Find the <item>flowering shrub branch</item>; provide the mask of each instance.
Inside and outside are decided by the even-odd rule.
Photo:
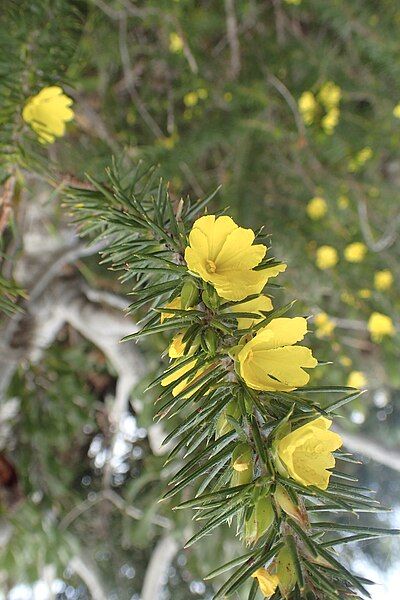
[[[243,554],[208,574],[208,580],[229,571],[229,577],[213,598],[221,598],[233,595],[244,583],[251,581],[249,600],[257,597],[322,599],[370,597],[366,587],[371,582],[350,572],[336,557],[336,546],[399,532],[352,524],[351,518],[365,512],[384,511],[341,465],[355,460],[341,449],[342,439],[329,429],[339,408],[358,397],[361,391],[347,387],[308,387],[309,371],[319,364],[309,348],[301,344],[307,332],[307,319],[286,316],[292,305],[273,307],[271,280],[287,268],[267,252],[268,238],[262,233],[239,227],[229,216],[203,214],[214,195],[200,201],[172,201],[164,181],[158,181],[156,171],[139,166],[133,175],[125,176],[115,166],[108,171],[109,184],[92,181],[93,189],[69,188],[68,201],[84,234],[97,232],[97,237],[109,241],[103,260],[123,272],[122,281],[133,282],[133,300],[129,311],[145,310],[140,331],[125,338],[137,340],[154,334],[168,335],[169,366],[148,387],[159,390],[156,419],[178,418],[178,423],[163,441],[175,443],[166,461],[180,463],[163,498],[177,497],[189,487],[193,493],[193,499],[178,499],[175,509],[194,509],[199,528],[186,544],[187,548],[225,523],[235,523],[236,531],[246,548]],[[338,513],[348,515],[344,524],[338,521]],[[319,513],[328,513],[326,522],[318,519]]]

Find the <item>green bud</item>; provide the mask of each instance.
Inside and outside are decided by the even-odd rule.
[[[294,500],[287,491],[281,484],[277,484],[276,489],[274,494],[274,498],[277,504],[283,511],[294,519],[298,522],[303,525],[307,520],[307,514],[304,515],[300,507]]]
[[[181,306],[182,310],[186,310],[198,303],[199,292],[197,287],[193,280],[187,280],[184,284],[182,288],[181,295]]]
[[[209,328],[205,331],[204,336],[204,341],[207,349],[210,355],[213,356],[215,355],[217,350],[218,344],[218,337],[215,331],[214,330]]]
[[[254,543],[268,531],[274,520],[275,515],[270,498],[265,496],[258,499],[255,504],[248,519],[246,519],[245,526],[245,539],[247,544],[251,544]]]
[[[253,476],[253,465],[252,461],[253,457],[251,447],[245,443],[240,443],[235,448],[232,454],[232,459],[231,464],[233,471],[231,482],[232,486],[242,485],[251,481]]]
[[[276,572],[279,582],[279,588],[281,593],[284,598],[288,598],[290,593],[296,585],[297,581],[296,572],[290,550],[285,544],[278,553],[277,560]]]
[[[237,420],[239,419],[240,415],[240,410],[238,405],[236,401],[232,400],[232,401],[228,403],[226,407],[219,417],[216,424],[217,438],[221,437],[230,431],[234,429],[233,425],[228,421],[227,417],[231,416]]]
[[[202,299],[204,303],[207,307],[211,309],[215,309],[219,307],[220,303],[220,299],[216,291],[211,285],[207,285],[202,294]]]

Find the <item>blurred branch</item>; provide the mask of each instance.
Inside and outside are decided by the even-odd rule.
[[[70,561],[69,565],[74,572],[80,577],[87,587],[93,600],[108,600],[109,596],[104,587],[101,581],[94,564],[82,555],[76,555]]]
[[[121,62],[123,70],[126,87],[134,104],[142,118],[157,139],[165,136],[159,126],[150,114],[136,89],[134,78],[132,74],[132,67],[129,53],[127,37],[127,20],[125,16],[121,16],[119,19],[119,46]]]
[[[0,235],[3,233],[7,226],[12,210],[12,199],[13,199],[16,181],[16,177],[12,175],[5,181],[3,192],[0,196]]]
[[[335,426],[335,430],[339,433],[343,440],[345,447],[352,452],[356,452],[396,471],[400,472],[400,451],[387,447],[387,446],[376,441],[363,434],[358,434],[351,432],[349,432]]]
[[[241,65],[240,48],[238,33],[238,26],[236,17],[234,0],[224,0],[226,16],[227,37],[230,49],[230,75],[231,79],[236,79],[240,72]]]
[[[155,600],[162,597],[162,592],[166,582],[170,566],[178,550],[178,545],[172,536],[168,535],[158,541],[154,549],[146,571],[141,594],[141,600]]]
[[[375,241],[370,224],[368,214],[368,209],[366,200],[358,197],[357,204],[360,226],[364,239],[369,248],[374,252],[380,252],[388,248],[393,245],[397,238],[397,230],[400,224],[400,215],[394,218],[389,225],[386,232],[379,240]]]

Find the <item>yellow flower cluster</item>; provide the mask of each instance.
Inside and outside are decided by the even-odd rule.
[[[228,216],[206,215],[196,220],[189,234],[184,256],[188,271],[181,294],[166,305],[161,315],[161,323],[173,317],[178,318],[181,310],[206,310],[205,315],[212,322],[213,314],[228,315],[235,331],[229,331],[219,342],[223,347],[211,353],[211,361],[205,364],[198,363],[197,348],[207,346],[207,329],[192,340],[188,349],[184,331],[178,331],[167,350],[174,365],[161,381],[162,386],[171,386],[172,395],[188,399],[199,390],[201,384],[198,380],[211,374],[222,365],[227,365],[226,381],[238,382],[256,392],[290,392],[307,384],[311,375],[306,370],[315,368],[318,364],[310,349],[300,344],[307,333],[307,320],[302,317],[287,318],[283,317],[269,318],[268,313],[273,310],[272,300],[263,290],[270,278],[275,277],[286,269],[286,264],[272,264],[266,257],[267,247],[257,242],[254,231],[240,227]],[[272,436],[271,459],[281,477],[291,478],[303,486],[314,486],[324,490],[328,487],[332,469],[335,465],[334,452],[343,444],[340,436],[330,430],[332,422],[324,417],[318,417],[298,427],[287,421],[279,434],[279,428]],[[299,519],[299,509],[280,484],[272,493],[260,493],[254,497],[254,502],[245,519],[243,537],[247,544],[252,544],[268,531],[275,519],[275,507]],[[284,545],[269,569],[258,568],[253,574],[264,597],[269,598],[274,594],[278,586],[284,595],[294,581],[289,549]],[[250,442],[241,440],[234,446],[230,461],[230,485],[234,487],[252,482],[256,473],[254,448]],[[235,395],[231,397],[216,419],[216,439],[233,431],[242,411]],[[319,313],[314,319],[319,337],[329,337],[336,326],[326,313]],[[328,245],[318,249],[319,268],[331,268],[338,260],[336,250]],[[323,199],[314,198],[314,205],[321,210]]]
[[[317,328],[316,331],[316,336],[320,338],[326,338],[331,336],[335,328],[335,324],[324,311],[315,315],[314,322]]]
[[[320,125],[326,134],[331,135],[339,122],[340,112],[339,106],[341,98],[341,88],[331,81],[327,81],[321,87],[318,93],[316,94],[309,90],[304,92],[300,97],[298,103],[300,112],[305,124],[309,126],[313,124],[316,120],[320,118]]]
[[[348,167],[348,171],[353,173],[358,171],[364,166],[366,162],[372,158],[373,154],[373,150],[369,147],[365,147],[359,151],[353,158],[349,160]]]
[[[62,137],[65,133],[65,123],[73,119],[75,112],[70,108],[73,102],[72,99],[65,95],[61,87],[57,86],[44,87],[37,95],[28,99],[22,111],[22,118],[35,132],[38,136],[39,141],[44,144],[49,143],[53,143],[57,137]]]
[[[252,230],[238,227],[231,217],[208,215],[196,220],[189,235],[189,242],[184,255],[189,271],[204,282],[213,286],[222,303],[237,301],[229,306],[231,312],[259,314],[259,319],[238,317],[238,330],[251,329],[272,307],[271,299],[261,293],[268,280],[286,269],[286,265],[281,264],[269,268],[263,261],[267,252],[263,244],[254,244],[255,236]],[[255,333],[244,336],[235,352],[237,374],[250,388],[260,391],[291,391],[308,383],[310,375],[305,371],[318,365],[309,348],[296,344],[302,340],[307,332],[307,320],[301,317],[289,318],[274,318],[265,326],[258,329]],[[334,460],[330,453],[341,445],[340,436],[328,431],[331,421],[321,418],[294,431],[280,441],[278,447],[279,460],[287,475],[306,485],[315,485],[325,489],[328,484],[330,472],[326,470],[334,465]],[[251,461],[251,448],[241,448],[232,464],[236,479],[238,474],[249,470]],[[319,325],[326,336],[333,331],[334,325],[325,314],[320,314]],[[337,260],[336,250],[324,247],[333,251],[333,259],[325,256],[325,264],[334,265]],[[225,431],[225,420],[218,425],[221,431]],[[172,346],[179,345],[179,338]],[[249,300],[245,299],[253,295],[257,296]]]

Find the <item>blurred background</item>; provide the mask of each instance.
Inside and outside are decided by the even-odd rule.
[[[341,412],[347,418],[337,423],[348,449],[364,462],[350,469],[392,512],[379,518],[388,528],[400,527],[400,392],[399,347],[400,202],[400,7],[397,0],[225,0],[161,0],[21,1],[3,0],[0,22],[0,132],[2,193],[0,203],[1,242],[0,441],[0,599],[5,600],[166,600],[211,599],[213,587],[201,579],[218,562],[237,556],[239,546],[229,528],[222,528],[187,551],[181,549],[192,528],[191,515],[158,503],[165,481],[163,436],[175,424],[155,425],[152,393],[142,392],[161,365],[160,353],[167,346],[165,337],[135,344],[118,342],[136,328],[133,320],[124,316],[130,286],[99,262],[98,248],[87,250],[62,203],[62,189],[72,181],[85,181],[85,172],[102,180],[113,155],[129,169],[140,160],[159,164],[174,197],[203,197],[221,185],[212,209],[227,209],[239,224],[271,232],[272,253],[290,265],[276,289],[276,303],[297,299],[295,314],[310,315],[311,343],[319,360],[333,363],[314,370],[312,384],[348,384],[368,391]],[[48,147],[42,147],[20,117],[26,98],[51,84],[59,84],[74,101],[75,119],[68,126],[67,136]],[[386,538],[339,551],[356,571],[380,583],[371,590],[372,600],[397,599],[400,580],[400,542]],[[6,203],[6,177],[10,164],[19,164],[16,191]]]

